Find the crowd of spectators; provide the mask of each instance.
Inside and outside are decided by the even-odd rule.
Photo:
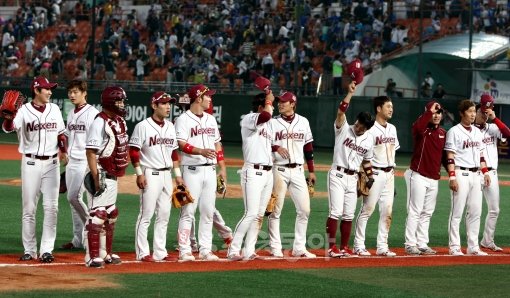
[[[2,74],[8,78],[18,69],[20,62],[30,66],[25,76],[43,74],[60,80],[66,60],[78,61],[72,77],[112,80],[121,76],[116,74],[119,67],[125,67],[131,75],[127,78],[138,81],[148,80],[155,69],[165,69],[167,83],[221,83],[233,88],[235,84],[249,84],[257,75],[264,75],[284,89],[294,88],[294,78],[299,82],[300,94],[312,95],[319,76],[323,75],[323,93],[340,94],[344,66],[356,58],[360,59],[366,71],[378,70],[380,60],[386,55],[413,42],[408,34],[410,29],[396,19],[401,12],[388,1],[348,1],[324,1],[304,0],[297,10],[301,12],[296,19],[295,1],[287,0],[251,1],[247,0],[189,1],[170,0],[154,1],[142,19],[136,10],[124,10],[117,0],[98,1],[95,9],[88,6],[90,1],[72,1],[74,5],[70,7],[62,0],[52,0],[43,7],[23,4],[12,19],[2,20],[2,59],[0,63]],[[423,31],[428,37],[441,33],[441,19],[459,18],[457,31],[466,29],[466,12],[470,1],[453,0],[447,10],[444,1],[425,1],[424,17],[431,21]],[[507,34],[509,4],[504,5],[498,1],[481,1],[473,0],[475,30],[503,34]],[[78,21],[90,21],[92,8],[96,13],[96,22],[103,30],[102,38],[93,43],[90,36],[79,36],[75,30]],[[38,31],[65,23],[65,29],[57,30],[56,37],[36,44],[34,38]],[[408,19],[420,17],[419,0],[406,0],[405,14]],[[69,47],[73,43],[80,43],[84,49],[81,55]],[[432,93],[432,85],[429,90],[421,90]],[[297,35],[301,42],[295,42]]]

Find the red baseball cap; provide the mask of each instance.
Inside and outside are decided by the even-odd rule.
[[[359,59],[355,59],[347,66],[347,70],[348,74],[351,78],[356,84],[360,84],[363,80],[364,76],[364,74],[361,61]]]
[[[260,76],[256,78],[254,83],[256,88],[262,91],[266,91],[265,92],[270,89],[271,81],[266,78],[262,76]]]
[[[439,108],[438,108],[437,112],[442,113],[443,111],[442,106],[436,101],[431,101],[427,103],[425,107],[425,111],[429,111],[433,105],[438,104],[439,104]]]
[[[288,91],[286,91],[277,97],[276,96],[276,100],[280,101],[281,102],[295,102],[297,101],[297,97],[292,93]]]
[[[47,78],[43,77],[44,76],[40,76],[36,78],[35,78],[32,83],[31,86],[31,90],[35,90],[37,88],[49,89],[53,89],[57,87],[59,85],[56,83],[50,83]]]
[[[487,109],[494,109],[494,100],[492,96],[488,94],[483,94],[481,97],[480,102],[480,106],[482,111],[484,111]]]
[[[151,98],[151,104],[154,103],[160,103],[175,102],[175,100],[170,95],[163,91],[158,91],[153,94]]]
[[[192,102],[199,97],[206,95],[211,96],[215,94],[217,92],[214,90],[210,89],[204,85],[202,84],[192,86],[188,92],[191,102]]]

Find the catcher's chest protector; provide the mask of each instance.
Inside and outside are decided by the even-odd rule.
[[[128,165],[128,143],[127,126],[125,121],[122,117],[114,116],[114,119],[109,118],[105,113],[102,112],[97,115],[104,119],[108,127],[104,127],[110,137],[103,153],[99,158],[99,162],[102,168],[108,173],[117,177],[121,177],[125,175],[125,171]],[[109,145],[113,149],[108,150]],[[110,144],[116,144],[113,146]],[[104,151],[112,151],[110,152],[106,152]]]

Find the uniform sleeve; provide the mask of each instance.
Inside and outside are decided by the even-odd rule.
[[[95,149],[97,150],[102,148],[104,139],[105,138],[105,134],[104,130],[105,122],[101,117],[96,117],[91,126],[88,133],[87,134],[86,149]]]
[[[182,141],[187,142],[187,141],[189,138],[189,131],[186,127],[184,118],[187,117],[185,114],[180,115],[175,121],[175,123],[176,137],[178,141]]]
[[[143,122],[139,122],[135,127],[131,135],[129,142],[129,146],[135,147],[141,149],[142,147],[144,138],[143,138],[142,134],[142,130]]]
[[[15,130],[18,131],[23,127],[24,118],[23,116],[26,111],[26,105],[23,105],[21,109],[18,112],[13,120]]]
[[[395,150],[398,150],[400,148],[400,144],[398,138],[396,127],[394,127],[395,143]]]
[[[305,140],[305,144],[312,142],[313,142],[313,137],[312,132],[310,127],[309,122],[310,121],[306,120],[306,125]]]
[[[221,135],[219,130],[218,125],[216,121],[215,117],[211,116],[209,117],[211,118],[213,123],[214,123],[215,129],[215,135],[214,137],[215,141],[213,142],[218,143],[221,141]]]
[[[506,140],[506,138],[504,138],[502,133],[499,128],[498,128],[496,124],[491,123],[491,124],[488,125],[488,131],[489,135],[496,137],[498,139]]]
[[[174,142],[173,141],[172,151],[175,150],[177,150],[179,148],[178,143],[176,137],[176,132],[174,124],[169,121],[168,120],[169,127],[171,134],[172,137]]]
[[[335,136],[337,136],[347,129],[349,128],[349,126],[346,119],[345,119],[343,123],[341,125],[339,129],[336,125],[336,121],[335,120],[333,124],[334,128]]]
[[[244,116],[241,122],[241,127],[245,128],[252,131],[256,130],[257,126],[256,125],[259,113],[251,113]]]
[[[58,111],[59,118],[58,116],[57,123],[58,134],[65,134],[66,132],[66,128],[65,124],[63,120],[62,114],[59,112]],[[59,108],[57,107],[59,106],[55,105],[56,108]]]
[[[452,128],[447,132],[446,137],[445,150],[450,151],[454,153],[456,153],[456,140],[454,130],[456,129]]]

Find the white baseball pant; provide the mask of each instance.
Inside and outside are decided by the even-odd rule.
[[[73,226],[73,235],[72,244],[76,247],[83,247],[83,232],[85,223],[88,217],[88,208],[84,201],[83,196],[85,189],[83,185],[84,178],[87,171],[87,159],[79,159],[69,158],[69,162],[66,166],[66,172],[67,200],[70,202]]]
[[[214,230],[215,228],[218,233],[218,234],[222,239],[226,239],[232,237],[232,232],[231,228],[227,226],[219,210],[215,209],[213,216],[213,224]],[[192,247],[197,244],[197,240],[195,234],[195,224],[196,220],[194,220],[192,224],[190,235],[190,242]]]
[[[487,203],[488,211],[485,222],[485,226],[481,243],[487,246],[494,244],[494,237],[496,225],[500,210],[499,205],[500,201],[500,197],[499,182],[497,170],[492,170],[487,173],[489,173],[491,182],[489,186],[482,187],[483,195]]]
[[[348,175],[336,169],[336,168],[328,170],[328,178],[327,182],[328,192],[329,218],[340,220],[352,221],[354,217],[357,200],[357,185],[358,175]]]
[[[438,190],[438,180],[432,179],[424,176],[410,169],[407,169],[404,175],[407,188],[407,214],[405,234],[405,246],[415,246],[419,248],[423,248],[428,247],[429,237],[429,230],[430,220],[436,205]]]

